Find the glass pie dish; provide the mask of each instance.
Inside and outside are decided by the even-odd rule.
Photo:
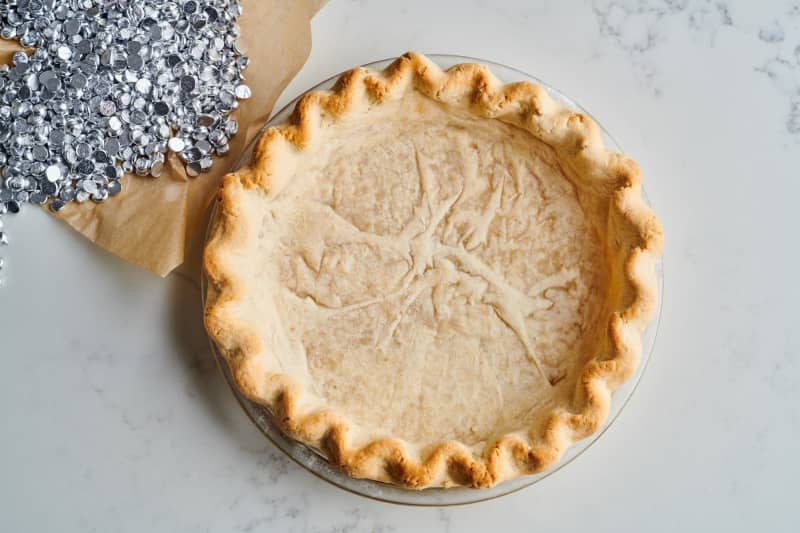
[[[538,474],[519,477],[487,489],[473,489],[461,487],[442,489],[411,490],[379,482],[349,477],[327,461],[321,452],[285,436],[279,428],[272,423],[271,413],[264,407],[249,400],[237,390],[226,362],[213,345],[213,351],[226,379],[244,410],[265,435],[291,458],[316,475],[346,490],[368,497],[389,502],[416,505],[449,505],[471,503],[504,495],[530,485],[556,471],[586,450],[614,421],[632,394],[650,358],[660,317],[660,304],[655,317],[643,335],[643,354],[636,373],[615,391],[608,418],[594,434],[571,447],[554,467]],[[438,55],[430,55],[430,59],[445,68],[462,63],[476,63],[486,65],[503,82],[530,81],[546,89],[554,99],[569,108],[591,116],[588,112],[544,82],[522,72],[499,64],[470,57]],[[270,119],[264,128],[283,122],[292,112],[301,95]],[[313,91],[331,88],[340,76],[336,75],[308,90]],[[600,126],[606,145],[613,150],[620,151],[619,146],[602,126]],[[363,65],[373,69],[383,69],[394,60],[388,59]],[[247,163],[252,155],[252,144],[242,156],[237,169]],[[657,280],[659,293],[664,293],[660,262],[657,266]],[[205,298],[206,286],[204,278],[203,293]]]

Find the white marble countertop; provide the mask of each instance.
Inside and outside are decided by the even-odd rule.
[[[158,279],[96,249],[44,214],[31,209],[6,221],[17,244],[9,248],[8,286],[0,292],[0,348],[5,366],[0,376],[0,531],[246,531],[325,532],[455,531],[798,531],[790,513],[797,505],[800,465],[800,339],[798,317],[800,254],[798,249],[800,170],[800,3],[777,1],[634,0],[628,1],[331,1],[313,21],[314,47],[308,62],[281,101],[348,67],[412,49],[475,56],[513,65],[548,81],[593,111],[644,169],[646,187],[665,228],[665,301],[654,357],[632,401],[612,428],[587,452],[557,474],[528,489],[492,502],[448,509],[409,508],[373,502],[331,487],[284,458],[250,423],[231,396],[212,361],[202,327],[198,287],[184,276]]]

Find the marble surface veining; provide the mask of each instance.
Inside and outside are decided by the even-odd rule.
[[[314,45],[309,61],[282,97],[282,103],[316,82],[349,67],[409,50],[470,55],[510,64],[550,82],[591,110],[644,169],[645,186],[666,230],[664,310],[654,357],[632,401],[612,428],[582,456],[546,481],[500,500],[458,508],[408,508],[369,501],[331,487],[295,465],[265,441],[240,410],[214,366],[202,328],[195,257],[181,273],[162,281],[92,247],[43,213],[32,210],[6,221],[17,245],[7,249],[8,286],[0,292],[0,349],[5,367],[0,375],[0,531],[206,532],[227,531],[323,532],[480,531],[796,531],[793,517],[800,471],[800,338],[797,334],[800,260],[797,243],[800,154],[800,2],[735,0],[541,1],[330,1],[313,22]]]

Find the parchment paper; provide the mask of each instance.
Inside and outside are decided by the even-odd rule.
[[[311,47],[310,20],[326,0],[242,0],[243,14],[239,20],[241,31],[240,45],[251,61],[244,74],[254,94],[249,100],[240,102],[240,107],[232,115],[239,123],[239,132],[231,139],[229,154],[222,158],[215,158],[211,172],[192,178],[187,176],[179,159],[172,152],[168,155],[164,171],[160,179],[127,175],[122,178],[124,192],[102,204],[91,202],[69,204],[57,217],[100,246],[128,261],[164,277],[183,262],[188,244],[195,236],[203,234],[206,210],[214,195],[221,177],[225,175],[267,119],[278,97],[307,59]],[[7,60],[19,46],[14,42],[0,40],[0,59]]]

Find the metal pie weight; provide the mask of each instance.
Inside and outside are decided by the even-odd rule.
[[[10,65],[0,65],[0,247],[7,242],[1,215],[19,212],[23,203],[48,204],[57,213],[69,202],[104,201],[123,192],[120,179],[124,173],[160,177],[169,151],[173,151],[185,166],[186,175],[195,177],[211,169],[214,155],[227,154],[229,140],[239,128],[230,115],[251,93],[242,74],[249,61],[236,44],[240,32],[236,22],[242,11],[239,0],[16,0],[0,4],[0,37],[17,40],[27,51],[15,52]]]

